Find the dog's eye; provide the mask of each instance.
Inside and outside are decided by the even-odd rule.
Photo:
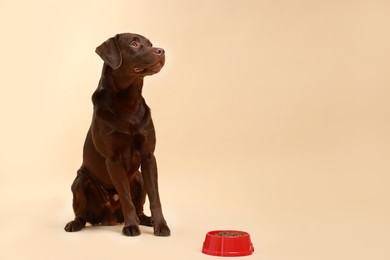
[[[132,41],[129,45],[134,48],[137,48],[138,47],[138,43],[136,41]]]

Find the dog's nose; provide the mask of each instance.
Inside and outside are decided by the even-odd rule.
[[[162,48],[155,48],[154,52],[158,55],[164,55],[165,54],[165,50]]]

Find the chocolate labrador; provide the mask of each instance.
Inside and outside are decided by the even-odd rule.
[[[153,226],[155,236],[170,236],[170,230],[163,216],[158,189],[156,159],[154,155],[156,139],[150,110],[142,96],[143,78],[159,72],[165,63],[165,51],[161,48],[155,48],[149,40],[139,34],[123,33],[109,39],[96,48],[96,52],[104,61],[102,73],[98,86],[92,97],[94,107],[92,122],[86,137],[83,150],[83,162],[71,187],[73,195],[73,207],[76,218],[65,226],[65,231],[72,232],[81,230],[88,222],[93,225],[113,225],[124,222],[123,234],[127,236],[135,236],[140,235],[139,225]],[[142,210],[147,195],[148,195],[151,213],[151,217],[147,217]]]

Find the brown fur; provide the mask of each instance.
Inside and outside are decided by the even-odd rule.
[[[152,75],[160,71],[165,61],[165,51],[160,48],[154,48],[148,39],[138,34],[123,33],[109,39],[96,48],[96,52],[104,61],[103,69],[99,85],[92,97],[94,109],[92,122],[85,141],[83,153],[83,162],[72,185],[73,199],[73,207],[76,218],[65,226],[65,230],[69,232],[80,231],[88,222],[94,225],[98,224],[111,225],[124,222],[123,235],[136,236],[140,234],[139,224],[153,226],[155,236],[170,236],[170,230],[163,216],[158,189],[156,160],[154,154],[156,140],[154,128],[149,108],[142,96],[143,78],[148,75]],[[152,218],[146,216],[142,210],[147,194],[149,199]]]

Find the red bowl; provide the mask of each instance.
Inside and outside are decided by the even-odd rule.
[[[211,231],[206,234],[205,240],[203,244],[202,253],[215,256],[245,256],[250,255],[254,252],[254,248],[251,241],[249,233],[241,231],[233,230],[218,230],[214,231]]]

